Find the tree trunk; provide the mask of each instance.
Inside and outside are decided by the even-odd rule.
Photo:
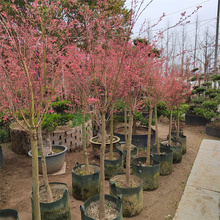
[[[137,120],[133,119],[132,133],[132,134],[136,135],[137,129]]]
[[[41,126],[39,126],[38,129],[38,138],[39,144],[41,155],[41,159],[42,169],[43,175],[44,187],[46,191],[47,197],[47,202],[49,203],[53,202],[53,198],[51,189],[49,183],[47,174],[47,170],[45,154],[44,152],[43,145],[42,135]]]
[[[131,151],[132,137],[132,133],[133,119],[133,115],[130,110],[129,113],[129,120],[128,135],[127,153],[126,158],[126,183],[127,187],[130,187],[130,171],[131,155]]]
[[[125,103],[124,116],[125,124],[124,122],[125,132],[125,150],[127,150],[128,141],[128,137],[127,134],[128,136],[127,127],[127,106]]]
[[[111,107],[111,112],[110,115],[111,113],[110,122],[110,160],[113,160],[113,104]]]
[[[177,126],[176,133],[176,137],[179,138],[180,125],[179,116],[179,106],[177,106]]]
[[[172,108],[170,111],[170,116],[169,129],[169,137],[168,144],[171,145],[171,134],[172,120]]]
[[[50,131],[48,130],[46,130],[46,150],[44,149],[43,148],[44,152],[44,156],[45,154],[48,155],[52,155],[53,154],[51,141],[50,136]],[[43,146],[43,141],[42,143],[42,148]],[[41,135],[42,137],[42,134]]]
[[[149,119],[148,129],[148,133],[147,148],[147,155],[146,166],[149,166],[150,164],[150,149],[151,145],[150,147],[151,143],[151,130],[152,116],[153,108],[154,107],[150,106]]]
[[[37,133],[36,129],[33,129],[30,133],[30,139],[32,151],[32,176],[33,192],[34,212],[34,217],[36,220],[40,220],[41,218],[40,208],[39,191],[39,176],[38,159],[38,155],[37,138]]]
[[[86,138],[86,134],[85,121],[85,114],[83,111],[82,116],[82,134],[83,150],[84,159],[85,167],[85,173],[86,175],[90,174],[89,165],[87,150]]]
[[[156,136],[156,140],[157,154],[160,154],[160,145],[159,141],[158,126],[157,111],[157,104],[155,107],[155,124]]]
[[[100,150],[100,203],[99,218],[100,220],[104,220],[105,218],[105,180],[104,163],[104,155],[106,144],[106,137],[105,139],[106,133],[106,128],[105,113],[101,113],[101,126],[102,142]]]

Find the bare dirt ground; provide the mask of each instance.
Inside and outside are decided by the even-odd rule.
[[[204,126],[185,126],[184,133],[187,137],[187,153],[184,155],[181,163],[173,165],[173,171],[171,175],[165,176],[160,176],[159,187],[156,191],[144,191],[144,208],[140,215],[132,218],[125,218],[123,219],[146,220],[157,220],[172,219],[174,215],[182,195],[189,175],[200,145],[203,139],[218,139],[213,137],[206,135]],[[5,163],[4,169],[0,173],[0,209],[10,208],[17,209],[19,213],[19,219],[24,220],[31,220],[31,186],[32,182],[31,171],[31,158],[27,155],[19,155],[13,152],[10,148],[10,143],[2,144],[3,152]],[[66,159],[67,165],[65,174],[55,176],[49,175],[49,182],[64,182],[69,186],[69,190],[71,214],[72,220],[81,220],[80,206],[84,202],[76,200],[72,197],[72,176],[71,171],[74,166],[75,162],[83,163],[82,151],[77,152],[68,152],[66,155]],[[168,120],[164,120],[159,123],[159,136],[161,140],[166,139],[168,132]],[[91,147],[88,147],[90,162],[98,164],[98,160],[92,156]],[[106,181],[106,194],[109,194],[109,188],[108,181]],[[43,185],[43,179],[40,175],[40,185]]]

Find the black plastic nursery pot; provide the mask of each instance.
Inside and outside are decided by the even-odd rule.
[[[176,130],[171,130],[171,134],[172,136],[176,136]],[[179,131],[179,135],[183,135],[183,131]]]
[[[95,195],[99,193],[100,175],[100,169],[98,165],[94,164],[89,164],[90,171],[92,171],[92,173],[88,175],[82,175],[84,171],[85,174],[85,166],[84,164],[78,165],[80,164],[76,163],[72,170],[72,194],[75,199],[84,201],[91,197],[91,196]]]
[[[138,186],[137,186],[130,188],[125,187],[121,186],[118,182],[119,179],[120,181],[123,177],[125,180],[125,173],[118,173],[118,174],[111,178],[109,183],[110,187],[110,194],[117,197],[120,195],[122,195],[122,211],[123,217],[129,217],[138,215],[142,210],[143,208],[143,180],[138,176],[134,174],[131,174],[131,178],[134,178],[139,183]]]
[[[176,133],[172,134],[171,132],[172,140],[180,142],[182,145],[182,154],[186,154],[187,150],[187,137],[185,135],[181,134],[180,133],[178,138],[176,137]],[[167,137],[168,140],[169,136],[169,134]]]
[[[153,157],[156,161],[160,162],[160,175],[168,175],[172,173],[173,157],[173,151],[170,149],[162,147],[160,147],[160,154],[157,154],[157,148],[155,147],[151,149],[151,154],[152,152]]]
[[[206,134],[212,136],[220,138],[220,128],[218,127],[212,127],[211,124],[207,124],[205,128],[206,132]]]
[[[146,126],[145,130],[146,128],[146,134],[140,135],[134,135],[133,133],[132,138],[132,144],[136,146],[138,148],[143,148],[147,147],[148,133],[148,129]],[[155,130],[152,129],[151,132],[151,145],[152,147],[154,142],[155,144]],[[119,136],[121,141],[125,141],[125,135],[123,134],[117,133],[117,129],[115,132],[114,130],[114,135],[118,136],[118,138]]]
[[[171,151],[172,149],[173,155],[173,162],[174,164],[179,163],[182,161],[182,150],[183,152],[182,144],[180,142],[173,139],[172,138],[171,145],[168,144],[168,140],[164,140],[160,142],[161,147],[170,149]]]
[[[93,155],[98,157],[99,152],[100,154],[101,143],[99,142],[97,142],[97,136],[93,136],[95,137],[90,138],[90,142],[92,145],[92,151]],[[120,137],[116,136],[113,136],[113,149],[116,150],[116,144],[120,141]],[[110,150],[110,142],[107,142],[106,145],[106,150]]]
[[[186,154],[187,150],[187,137],[185,135],[181,135],[177,138],[175,139],[180,142],[182,145],[182,154]]]
[[[61,151],[60,153],[56,153],[52,155],[49,155],[45,156],[47,168],[47,173],[50,174],[57,172],[61,169],[65,161],[65,154],[67,150],[67,147],[63,145],[52,145],[52,149],[60,150]],[[41,175],[42,173],[42,167],[41,160],[41,156],[38,156],[39,172]],[[32,151],[29,151],[28,154],[30,156],[32,156]]]
[[[19,220],[19,218],[18,211],[15,209],[0,209],[0,220]]]
[[[122,220],[122,201],[121,197],[115,197],[111,195],[105,195],[105,204],[115,208],[118,212],[118,216],[111,220]],[[83,205],[80,206],[81,214],[81,219],[84,220],[96,220],[87,215],[87,210],[91,204],[91,203],[96,202],[98,202],[100,197],[98,196],[100,195],[94,195],[85,201]]]
[[[158,188],[159,184],[160,166],[160,162],[157,161],[151,157],[151,161],[150,166],[144,166],[145,162],[146,164],[147,157],[138,157],[132,161],[132,172],[140,176],[143,180],[143,190],[154,190]]]
[[[123,156],[123,152],[120,152],[114,151],[114,155],[115,153],[118,157],[118,159],[110,160],[110,159],[105,157],[104,163],[105,171],[105,178],[108,179],[109,179],[117,173],[119,173],[123,172],[124,167],[123,164],[124,166]],[[108,153],[107,151],[106,153]]]
[[[56,190],[62,190],[63,192],[63,196],[59,199],[56,201],[50,203],[46,203],[40,202],[41,220],[62,220],[60,219],[70,220],[71,218],[69,200],[69,193],[68,186],[64,183],[55,182],[51,182],[50,184],[49,182],[52,191],[53,193],[53,189]],[[34,220],[34,216],[33,209],[34,211],[33,204],[33,193],[31,194],[32,212],[32,219]],[[40,186],[40,194],[44,192],[45,192],[44,185]]]
[[[189,114],[188,112],[185,116],[186,123],[187,125],[198,126],[204,126],[209,122],[211,121],[199,115],[193,114]]]
[[[123,154],[124,167],[125,165],[126,167],[126,160],[127,150],[125,150],[125,142],[121,142],[121,140],[116,147],[116,151],[124,153]],[[136,159],[137,153],[137,148],[136,146],[132,144],[131,147],[131,162],[135,157]]]

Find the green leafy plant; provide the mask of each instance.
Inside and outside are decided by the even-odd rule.
[[[190,81],[196,81],[196,76],[194,76],[190,78]]]
[[[55,112],[59,114],[64,114],[67,112],[65,111],[70,111],[72,107],[71,106],[71,102],[66,100],[60,100],[62,101],[57,101],[52,103],[52,107]]]
[[[44,130],[46,129],[51,132],[55,130],[59,123],[59,121],[61,117],[61,115],[57,114],[47,114],[44,121],[42,123],[42,129]]]
[[[184,114],[186,114],[189,109],[189,105],[187,104],[181,104],[179,110],[180,120],[184,121],[185,119]],[[173,111],[173,116],[176,120],[177,118],[177,111],[176,106]]]
[[[198,114],[196,115],[200,115],[206,118],[207,119],[211,119],[217,116],[217,112],[218,102],[214,100],[207,100],[203,102],[200,108],[196,107],[195,109],[194,107],[193,113]]]
[[[205,97],[201,96],[200,97],[196,97],[192,99],[192,103],[195,105],[200,105],[205,101]]]
[[[216,81],[220,80],[220,75],[216,74],[217,75],[214,75],[210,78],[212,78],[212,81]]]
[[[166,103],[162,101],[157,105],[157,115],[158,119],[162,114],[164,117],[169,117],[169,111],[166,106]]]
[[[76,113],[71,116],[73,116],[71,120],[72,120],[72,127],[74,127],[78,126],[82,124],[82,113],[80,112],[76,112]],[[89,119],[89,115],[87,114],[85,114],[85,121],[86,123]]]
[[[3,140],[4,140],[4,139],[9,137],[9,132],[8,131],[4,129],[0,129],[0,139]]]
[[[205,82],[201,85],[206,86],[211,86],[212,84],[212,82],[208,81],[209,82]]]
[[[201,94],[206,91],[206,88],[204,87],[200,87],[195,89],[197,94]]]

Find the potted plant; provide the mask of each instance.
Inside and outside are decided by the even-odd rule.
[[[144,148],[147,146],[148,134],[148,125],[149,119],[144,118],[142,113],[140,109],[138,109],[134,111],[134,119],[132,131],[132,144],[139,148]],[[125,141],[126,136],[126,132],[127,126],[126,120],[124,120],[125,125],[123,126],[125,127],[119,127],[114,130],[114,135],[118,136],[119,137],[121,141]],[[155,130],[152,129],[151,131],[150,140],[151,138],[151,143],[154,143],[155,141]],[[124,118],[126,117],[125,114],[127,114],[127,112],[128,111],[124,110]],[[154,121],[152,121],[152,124],[154,124]]]
[[[62,73],[61,68],[63,64],[65,53],[57,44],[59,44],[59,39],[63,38],[62,35],[67,28],[65,21],[58,18],[58,15],[53,14],[53,6],[45,2],[33,2],[30,6],[26,2],[22,12],[16,4],[11,3],[7,6],[8,10],[1,11],[1,17],[0,28],[3,38],[8,40],[3,41],[1,47],[4,51],[1,55],[1,60],[5,60],[1,64],[0,79],[1,77],[1,105],[5,111],[12,115],[15,120],[30,134],[30,140],[32,151],[32,166],[33,195],[34,219],[40,219],[39,185],[38,166],[37,129],[41,124],[51,104],[57,85],[57,79],[61,79]],[[61,25],[59,30],[56,28],[58,23]],[[25,114],[26,109],[28,109],[28,118]],[[53,15],[54,19],[47,19]],[[22,120],[18,119],[21,114]],[[60,5],[56,3],[54,7]],[[65,24],[62,27],[61,23]],[[50,31],[45,31],[50,28]],[[52,10],[47,10],[49,8]],[[57,33],[55,38],[55,33]]]
[[[184,83],[184,78],[180,77],[178,68],[176,66],[172,66],[169,71],[169,75],[167,85],[167,92],[169,95],[169,97],[166,102],[169,110],[170,110],[170,118],[169,129],[168,140],[161,141],[161,145],[164,147],[169,147],[173,152],[173,163],[177,163],[181,162],[182,158],[182,144],[177,140],[171,138],[172,119],[173,111],[174,106],[179,106],[179,105],[185,96],[188,91],[187,89],[188,87]],[[177,136],[179,135],[179,129],[178,127]]]
[[[110,193],[116,196],[122,193],[123,209],[123,216],[128,217],[138,215],[142,211],[143,205],[143,180],[136,174],[140,174],[137,171],[135,175],[130,173],[131,155],[132,133],[133,120],[134,112],[143,102],[143,87],[146,83],[149,78],[148,70],[152,67],[153,60],[148,55],[152,47],[144,46],[142,44],[138,44],[135,48],[131,47],[127,56],[124,62],[128,65],[126,69],[126,76],[124,79],[123,85],[127,85],[127,87],[123,86],[126,92],[126,96],[124,98],[129,114],[128,137],[126,151],[127,151],[126,160],[126,174],[118,174],[110,179]],[[146,62],[149,66],[145,67]],[[149,121],[150,125],[151,125],[151,118]],[[150,119],[152,115],[151,111],[150,115]],[[140,68],[136,69],[137,65]],[[132,62],[129,60],[132,59]]]
[[[165,77],[163,77],[162,72],[163,59],[153,58],[155,56],[151,55],[152,63],[149,69],[147,69],[148,78],[144,85],[144,89],[145,101],[147,103],[149,110],[149,118],[148,133],[149,137],[151,133],[151,123],[152,119],[153,109],[158,103],[158,102],[162,100],[166,94],[164,91]],[[143,179],[143,186],[144,190],[154,190],[158,188],[159,184],[160,165],[160,161],[155,160],[155,158],[150,156],[151,145],[150,141],[152,140],[148,139],[146,153],[146,157],[138,157],[132,161],[132,169],[134,173],[140,172],[140,175]],[[156,140],[158,140],[157,116],[155,115],[156,127]],[[158,146],[157,151],[158,155],[160,155],[160,149]],[[157,108],[155,108],[155,114],[157,113]]]
[[[124,33],[124,30],[120,29],[121,25],[124,21],[123,17],[119,18],[112,7],[112,11],[108,7],[107,1],[97,2],[98,6],[101,2],[103,7],[96,7],[96,13],[92,13],[92,11],[88,6],[82,5],[76,5],[83,10],[79,10],[79,14],[84,20],[83,26],[85,31],[81,43],[82,49],[76,50],[73,51],[66,67],[72,69],[74,80],[77,81],[77,86],[73,89],[80,91],[84,91],[81,97],[78,92],[73,94],[85,111],[89,111],[98,120],[100,120],[101,141],[100,154],[100,179],[99,202],[100,202],[99,209],[99,219],[105,219],[105,179],[104,166],[106,142],[106,115],[110,107],[121,94],[121,90],[118,86],[118,82],[121,72],[121,67],[123,62],[123,58],[125,54],[125,49],[128,41],[124,41],[124,37],[120,38],[110,37],[107,33],[111,33],[113,37],[116,32]],[[111,19],[109,19],[108,12],[112,12]],[[82,27],[79,23],[78,28],[80,32]],[[84,104],[89,105],[86,110]],[[97,22],[102,25],[96,26]],[[112,29],[112,25],[114,25],[114,29]]]

